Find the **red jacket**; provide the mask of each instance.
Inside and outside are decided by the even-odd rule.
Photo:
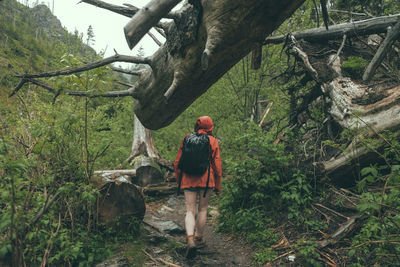
[[[210,175],[208,187],[211,188],[215,188],[216,193],[219,194],[221,190],[221,182],[222,170],[221,165],[220,150],[219,145],[217,139],[210,135],[209,136],[210,144],[212,152],[212,158],[211,162]],[[183,172],[181,177],[181,171],[178,167],[178,164],[181,157],[182,153],[183,140],[182,141],[178,153],[174,162],[174,166],[176,178],[178,186],[182,177],[181,189],[193,187],[206,187],[207,180],[208,174],[208,170],[201,176],[191,176]],[[198,131],[201,132],[201,130]]]

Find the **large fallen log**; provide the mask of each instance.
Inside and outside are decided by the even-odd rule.
[[[141,193],[135,185],[134,185],[123,176],[114,179],[110,179],[104,176],[102,180],[103,184],[99,189],[100,195],[98,202],[98,209],[99,221],[110,225],[116,223],[117,220],[122,223],[127,223],[134,217],[142,221],[146,210],[144,199]]]
[[[140,10],[133,9],[125,10],[112,5],[106,4],[99,0],[84,0],[84,2],[125,15],[134,13],[133,21],[141,20],[138,38],[142,37],[146,29],[152,26],[162,27],[167,41],[150,57],[146,58],[130,57],[118,55],[99,61],[94,64],[88,64],[82,68],[73,68],[62,71],[53,71],[36,75],[32,74],[19,75],[21,81],[14,90],[13,95],[26,83],[30,83],[36,78],[66,75],[99,67],[118,61],[122,61],[140,64],[145,64],[149,66],[134,85],[129,90],[102,93],[86,92],[68,92],[68,95],[96,97],[115,97],[130,96],[135,99],[134,108],[135,113],[145,127],[152,130],[159,129],[168,125],[199,97],[204,93],[235,64],[252,50],[255,44],[259,44],[298,8],[305,0],[239,0],[235,1],[225,0],[204,1],[196,0],[185,1],[181,9],[176,11],[172,21],[164,22],[155,22],[162,16],[170,16],[169,8],[179,1],[171,0],[154,0],[148,5]],[[128,27],[129,42],[132,47],[137,41],[131,29],[136,27]],[[154,11],[155,17],[139,19],[146,13],[146,9]],[[163,3],[164,10],[157,12],[158,3]],[[52,90],[56,94],[59,90]]]
[[[400,19],[400,14],[393,15],[380,17],[357,21],[349,23],[345,23],[329,26],[329,31],[324,27],[310,29],[291,33],[297,40],[303,40],[309,42],[319,42],[328,40],[341,39],[345,33],[347,37],[360,36],[381,33],[386,33],[388,27],[396,24]],[[280,35],[278,36],[274,36],[268,37],[264,40],[264,44],[277,44],[285,42],[286,39],[286,35]]]
[[[162,172],[160,168],[156,162],[149,157],[143,156],[141,156],[136,159],[133,166],[136,171],[136,177],[134,178],[133,183],[138,185],[141,186],[145,186],[151,184],[158,184],[164,181],[164,177]]]

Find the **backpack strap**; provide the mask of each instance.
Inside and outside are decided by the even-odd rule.
[[[206,195],[208,189],[210,174],[211,160],[209,163],[208,170],[208,174],[206,186],[203,196],[205,199]]]
[[[180,177],[179,184],[177,190],[177,196],[179,196],[182,182],[183,177],[182,172],[181,170],[179,177]]]
[[[210,152],[209,159],[208,174],[207,179],[206,186],[203,196],[205,199],[207,191],[208,190],[210,175],[211,162],[212,156],[212,151],[211,142],[209,142],[209,148]],[[209,136],[208,137],[209,139]]]

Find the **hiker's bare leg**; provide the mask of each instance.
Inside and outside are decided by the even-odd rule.
[[[204,195],[204,191],[206,190],[200,190],[199,194],[199,203],[197,219],[196,224],[196,236],[202,237],[203,236],[204,228],[206,223],[207,217],[207,212],[209,200],[212,191],[207,189],[207,193],[205,198]]]
[[[199,193],[195,192],[185,191],[186,210],[185,225],[187,235],[194,235],[195,226],[196,220],[195,220],[197,201],[197,194]]]

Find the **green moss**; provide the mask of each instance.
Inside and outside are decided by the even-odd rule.
[[[342,70],[351,77],[354,78],[361,78],[363,74],[365,68],[367,64],[367,61],[364,59],[360,57],[349,56],[347,60],[342,63]]]

